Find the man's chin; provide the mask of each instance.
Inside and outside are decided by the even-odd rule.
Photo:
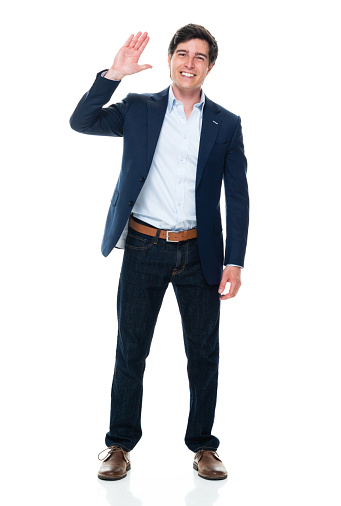
[[[186,82],[184,83],[173,83],[181,90],[195,90],[200,88],[197,83]]]

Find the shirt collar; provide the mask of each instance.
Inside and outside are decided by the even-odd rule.
[[[172,85],[170,85],[169,89],[168,102],[167,111],[170,115],[172,111],[176,102],[181,103],[181,102],[176,99],[173,92]],[[201,116],[202,118],[203,111],[203,107],[205,103],[205,95],[202,89],[201,92],[200,102],[194,105],[194,107],[196,107],[200,110]]]

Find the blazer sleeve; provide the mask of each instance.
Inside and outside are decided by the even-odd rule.
[[[249,218],[249,199],[247,179],[247,160],[244,153],[243,137],[241,123],[241,119],[238,115],[237,123],[226,159],[224,171],[224,180],[226,211],[226,243],[224,265],[231,264],[239,265],[243,267],[247,241]]]
[[[95,80],[89,91],[83,95],[72,115],[69,121],[72,129],[78,132],[93,135],[123,137],[123,130],[124,118],[129,108],[131,100],[131,93],[119,103],[113,104],[106,108],[102,106],[108,102],[121,81],[114,81],[101,76],[104,71],[100,71],[97,75]]]

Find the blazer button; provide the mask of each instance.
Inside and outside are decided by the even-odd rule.
[[[129,201],[129,206],[133,207],[132,206],[134,205],[134,201]]]
[[[145,181],[145,177],[143,176],[141,177],[140,178],[140,182],[144,182]]]

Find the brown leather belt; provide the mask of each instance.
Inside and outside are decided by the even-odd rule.
[[[164,239],[168,242],[176,242],[189,240],[197,237],[197,228],[192,229],[179,232],[173,232],[165,230],[160,230],[159,238]],[[158,229],[141,224],[137,222],[131,217],[129,221],[129,226],[133,229],[143,234],[155,237],[157,233]]]

